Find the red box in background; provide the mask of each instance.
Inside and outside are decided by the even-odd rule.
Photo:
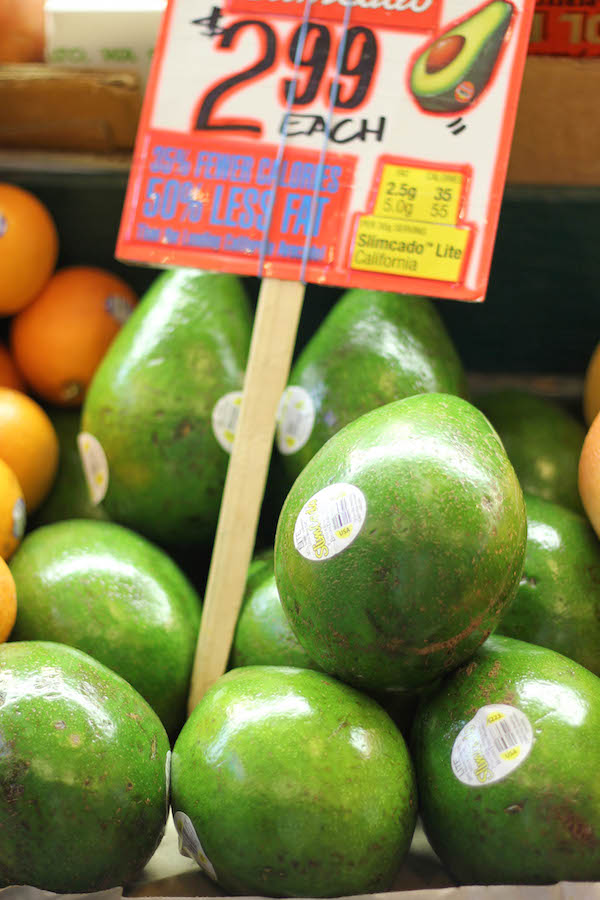
[[[585,57],[600,56],[600,0],[537,0],[533,21],[528,54]]]

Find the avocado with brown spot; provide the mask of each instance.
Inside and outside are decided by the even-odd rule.
[[[314,415],[314,423],[305,444],[285,446],[286,433],[281,424],[278,433],[278,446],[283,456],[282,463],[290,479],[295,478],[323,444],[344,426],[370,410],[407,396],[425,392],[441,392],[466,396],[466,380],[461,361],[433,301],[423,297],[407,296],[388,292],[353,289],[344,293],[302,351],[290,374],[289,385],[299,387],[308,394]]]
[[[93,505],[85,478],[77,444],[77,436],[80,430],[81,409],[46,407],[46,411],[55,429],[59,442],[59,463],[56,477],[49,493],[41,506],[28,521],[28,530],[54,522],[77,518],[106,520],[108,517],[103,505]]]
[[[497,632],[558,651],[584,666],[600,677],[600,542],[586,517],[559,505],[535,496],[525,494],[528,528],[527,546],[523,574],[514,600],[498,627]]]
[[[242,605],[234,635],[230,663],[231,668],[250,665],[279,665],[303,668],[320,668],[310,658],[294,634],[282,608],[275,580],[273,550],[267,550],[258,555],[250,564]]]
[[[17,642],[0,645],[0,691],[3,697],[0,712],[0,873],[7,884],[24,884],[59,893],[98,891],[127,884],[134,879],[152,856],[164,832],[168,810],[167,783],[169,740],[155,712],[127,682],[91,657],[69,647],[47,642]],[[132,711],[139,717],[135,723],[128,716]],[[154,741],[157,749],[153,760],[150,753]]]
[[[188,690],[201,615],[201,601],[191,584],[167,553],[140,535],[116,523],[87,520],[67,520],[38,528],[27,535],[11,561],[11,570],[17,590],[18,608],[13,638],[17,640],[41,640],[67,644],[91,655],[131,683],[155,710],[173,740],[185,720]]]
[[[420,798],[420,812],[429,841],[447,869],[462,884],[545,884],[563,881],[598,881],[600,877],[600,781],[596,775],[600,766],[600,678],[558,652],[495,634],[479,649],[472,661],[447,677],[436,694],[419,708],[413,729],[412,744]]]
[[[172,808],[184,848],[213,876],[227,893],[262,896],[333,897],[389,890],[400,868],[412,838],[418,809],[412,767],[403,737],[380,706],[356,690],[314,670],[271,666],[252,666],[235,669],[219,679],[195,708],[174,745],[172,767]]]
[[[583,513],[583,509],[578,488],[578,465],[586,430],[581,422],[558,402],[522,389],[507,388],[487,392],[474,400],[475,404],[489,419],[497,431],[519,478],[523,491]]]
[[[280,516],[275,547],[275,574],[282,605],[293,629],[306,651],[325,671],[366,690],[414,691],[430,683],[471,655],[496,626],[514,596],[521,575],[526,543],[526,514],[520,485],[497,434],[484,416],[467,401],[454,395],[425,393],[378,408],[354,421],[327,442],[295,481]]]
[[[214,535],[229,457],[213,433],[212,412],[220,397],[241,389],[249,346],[251,325],[249,305],[241,280],[232,275],[183,269],[165,271],[153,283],[106,353],[92,380],[82,412],[82,431],[91,433],[101,444],[108,464],[108,488],[102,503],[110,519],[129,527],[166,547],[178,547],[209,543]]]

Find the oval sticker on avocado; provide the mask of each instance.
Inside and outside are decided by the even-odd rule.
[[[320,561],[332,558],[348,547],[358,536],[366,516],[366,500],[361,490],[352,484],[338,483],[327,486],[318,492],[304,505],[297,518],[294,531],[294,546],[303,557],[312,561]]]
[[[466,724],[455,739],[451,756],[452,771],[458,780],[467,785],[480,787],[494,783],[504,778],[520,765],[527,758],[533,744],[533,729],[526,715],[517,708],[504,704],[492,704],[480,708],[470,722]]]
[[[104,498],[108,489],[109,479],[109,468],[105,452],[97,438],[88,432],[81,432],[77,437],[77,443],[91,500],[94,505],[98,505]]]
[[[298,451],[306,444],[313,430],[315,419],[315,409],[311,396],[304,388],[297,386],[289,386],[283,393],[280,403],[278,416],[277,439],[278,451],[284,455],[290,455]]]
[[[222,396],[215,405],[212,411],[212,425],[214,434],[221,447],[228,453],[232,452],[233,444],[242,401],[242,391],[233,391]]]
[[[174,822],[178,835],[179,851],[181,855],[193,859],[212,880],[217,881],[215,869],[203,850],[201,843],[191,820],[185,813],[179,811],[174,814]]]

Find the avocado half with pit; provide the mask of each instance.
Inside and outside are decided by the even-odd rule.
[[[410,77],[410,86],[417,103],[427,111],[449,113],[463,110],[479,96],[489,81],[501,50],[513,14],[513,5],[505,0],[494,0],[437,37],[416,59]]]

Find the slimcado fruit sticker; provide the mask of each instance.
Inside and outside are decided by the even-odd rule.
[[[451,764],[454,775],[463,783],[470,786],[480,786],[496,782],[507,776],[525,760],[531,749],[533,742],[533,730],[527,716],[517,708],[504,704],[491,704],[480,708],[475,715],[459,733],[454,743],[451,756]]]
[[[366,511],[366,500],[361,490],[352,484],[336,483],[323,488],[310,498],[300,512],[296,521],[294,533],[294,546],[301,555],[310,560],[325,560],[333,557],[342,551],[356,539],[365,519]]]
[[[478,98],[491,79],[512,18],[513,5],[505,0],[493,0],[436,37],[418,56],[412,68],[410,79],[410,87],[415,100],[424,110],[443,113],[452,113],[463,110]]]

